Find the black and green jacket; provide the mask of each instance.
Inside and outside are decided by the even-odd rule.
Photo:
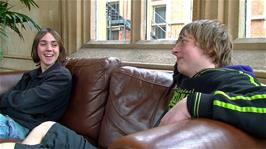
[[[187,96],[187,102],[188,110],[192,117],[202,117],[209,118],[222,121],[233,125],[251,134],[261,138],[266,138],[266,86],[263,86],[258,80],[247,73],[237,70],[225,68],[219,68],[215,69],[207,69],[203,70],[195,75],[191,79],[175,71],[174,80],[176,84],[175,93],[169,104],[170,107],[175,105],[177,101]]]

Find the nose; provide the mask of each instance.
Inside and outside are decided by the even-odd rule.
[[[53,45],[48,43],[47,46],[46,50],[49,51],[51,51],[53,47],[51,46]]]
[[[172,48],[171,52],[174,56],[175,55],[179,52],[180,52],[180,47],[178,41],[175,46],[175,47]]]

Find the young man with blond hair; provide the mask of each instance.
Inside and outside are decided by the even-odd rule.
[[[243,65],[231,65],[232,43],[229,33],[226,29],[225,25],[215,20],[199,20],[188,24],[182,29],[179,38],[176,43],[176,45],[172,50],[172,54],[176,56],[176,64],[174,74],[175,87],[174,95],[169,104],[170,109],[164,116],[161,121],[160,125],[165,125],[178,122],[185,119],[203,117],[217,120],[225,122],[237,127],[257,137],[266,138],[266,86],[264,86],[255,78],[251,68]]]

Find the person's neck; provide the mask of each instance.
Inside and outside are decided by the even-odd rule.
[[[197,67],[199,68],[197,69],[193,72],[192,71],[191,75],[188,76],[191,78],[196,74],[205,69],[215,68],[216,67],[215,64],[208,64],[206,65],[202,65],[201,67]]]
[[[52,65],[46,66],[46,65],[41,65],[41,70],[43,74],[46,70],[49,69]],[[54,65],[54,64],[53,64]]]
[[[42,74],[43,73],[49,68],[45,67],[41,67]]]

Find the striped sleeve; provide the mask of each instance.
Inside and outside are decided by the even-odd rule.
[[[257,137],[266,138],[266,87],[264,86],[251,87],[253,88],[244,89],[238,93],[230,92],[226,92],[219,90],[211,94],[204,94],[196,92],[188,96],[187,104],[190,114],[194,117],[204,117],[219,120],[233,125]]]
[[[224,108],[230,110],[237,111],[235,112],[249,113],[266,114],[266,107],[265,103],[266,97],[266,92],[264,93],[260,92],[251,94],[244,95],[228,94],[222,91],[216,91],[214,94],[215,97],[213,101],[213,106],[218,106],[216,107]]]

